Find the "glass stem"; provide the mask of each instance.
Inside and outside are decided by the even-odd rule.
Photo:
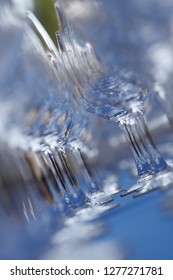
[[[81,168],[82,172],[83,175],[85,180],[88,184],[88,190],[89,194],[91,191],[91,193],[97,191],[98,191],[97,187],[93,180],[91,172],[87,162],[86,161],[84,156],[81,150],[79,149],[81,148],[75,147],[77,148],[73,148],[73,150],[75,154],[80,168]]]
[[[127,114],[118,118],[118,123],[124,134],[132,152],[135,161],[139,179],[147,176],[167,169],[168,165],[160,153],[157,149],[148,129],[142,111],[137,111],[139,112],[131,113]]]

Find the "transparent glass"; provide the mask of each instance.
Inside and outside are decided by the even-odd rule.
[[[94,125],[95,123],[94,116],[83,110],[76,101],[72,99],[73,83],[71,85],[71,77],[74,73],[67,71],[66,66],[68,65],[68,61],[64,60],[67,58],[63,54],[63,47],[58,44],[59,52],[58,51],[43,27],[32,13],[28,11],[28,17],[34,25],[37,31],[48,51],[48,55],[56,73],[58,82],[64,86],[64,91],[68,92],[70,96],[69,95],[71,109],[73,112],[73,116],[70,128],[68,133],[66,133],[66,137],[60,144],[60,138],[58,134],[53,137],[54,133],[53,132],[50,134],[49,145],[50,145],[49,150],[51,149],[55,159],[57,159],[57,161],[61,161],[62,166],[70,181],[73,182],[74,187],[80,187],[77,181],[72,167],[69,160],[66,152],[66,148],[71,149],[74,157],[76,157],[76,161],[78,165],[78,169],[82,174],[84,180],[81,187],[89,199],[88,201],[91,201],[94,195],[94,202],[97,191],[99,193],[101,189],[92,175],[92,173],[88,165],[85,155],[87,152],[91,154],[92,146],[96,147],[96,141],[98,141],[100,134],[94,131]],[[86,142],[87,135],[90,136],[90,140]],[[46,135],[46,126],[44,129]],[[63,177],[63,172],[60,177]],[[93,140],[93,134],[95,135]],[[94,158],[94,151],[93,156]]]
[[[0,70],[2,74],[0,82],[0,87],[1,91],[0,98],[0,102],[2,116],[1,120],[1,142],[7,142],[10,149],[20,149],[24,151],[33,151],[36,155],[37,159],[40,163],[42,173],[45,173],[45,166],[49,169],[54,180],[54,185],[50,183],[49,177],[47,181],[51,193],[52,192],[57,209],[62,209],[63,200],[66,203],[68,208],[69,203],[76,204],[81,203],[83,195],[80,190],[72,187],[67,177],[61,162],[56,162],[51,148],[56,144],[62,147],[62,143],[64,143],[70,129],[72,120],[72,108],[66,94],[62,95],[62,89],[61,85],[57,80],[56,74],[48,57],[38,38],[29,26],[12,13],[12,11],[9,7],[6,11],[6,18],[3,14],[1,29],[1,37],[4,41],[1,45],[2,51],[2,62]],[[11,48],[12,44],[15,47]],[[59,173],[55,172],[57,169]]]
[[[141,76],[127,70],[118,70],[114,68],[109,69],[109,67],[105,68],[98,60],[95,55],[91,45],[89,43],[80,41],[74,32],[59,2],[56,2],[55,6],[60,25],[59,31],[57,35],[57,40],[59,45],[63,50],[64,64],[69,74],[69,77],[74,86],[74,95],[80,105],[88,111],[94,114],[117,122],[122,130],[132,151],[135,161],[138,174],[138,179],[137,184],[128,190],[124,195],[143,188],[147,190],[157,187],[156,184],[152,184],[153,180],[158,174],[165,173],[172,178],[172,172],[170,172],[170,168],[157,149],[145,123],[143,105],[149,90],[147,87],[139,83]]]

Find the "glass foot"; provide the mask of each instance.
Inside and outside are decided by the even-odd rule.
[[[126,196],[135,192],[134,197],[138,197],[147,193],[153,191],[157,189],[165,190],[169,188],[172,184],[173,186],[173,167],[168,167],[166,170],[158,172],[158,173],[151,175],[146,176],[139,179],[138,179],[137,183],[128,189],[128,190],[121,194],[122,197]]]

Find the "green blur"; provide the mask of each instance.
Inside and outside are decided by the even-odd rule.
[[[45,28],[54,42],[56,42],[55,33],[58,29],[58,24],[57,19],[55,14],[54,5],[54,0],[35,0],[35,12],[38,18]]]

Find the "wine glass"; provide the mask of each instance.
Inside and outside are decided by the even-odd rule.
[[[138,190],[145,191],[158,187],[160,183],[160,176],[166,177],[168,185],[172,178],[172,172],[170,172],[170,168],[160,153],[156,148],[145,122],[143,108],[143,104],[149,90],[144,85],[140,85],[138,81],[141,80],[133,72],[109,68],[109,66],[105,67],[98,61],[90,44],[80,41],[75,34],[59,2],[55,2],[55,7],[60,24],[59,30],[57,34],[57,39],[60,46],[63,46],[65,66],[74,85],[74,95],[82,107],[92,113],[111,120],[117,122],[122,130],[132,151],[135,161],[138,174],[137,184],[129,189],[125,194]]]
[[[1,140],[8,143],[9,147],[13,149],[21,149],[27,152],[30,150],[34,151],[43,172],[51,173],[51,175],[54,179],[54,184],[48,179],[50,191],[53,192],[54,202],[56,199],[56,205],[58,209],[62,209],[66,198],[71,199],[76,195],[74,189],[70,189],[62,175],[62,170],[59,170],[58,176],[53,167],[51,150],[49,143],[54,142],[55,136],[60,142],[64,141],[65,136],[68,132],[71,122],[72,116],[71,108],[66,97],[61,95],[60,85],[57,84],[57,80],[53,69],[37,37],[29,27],[17,18],[13,21],[8,23],[8,16],[2,21],[1,30],[2,28],[1,37],[3,40],[2,50],[4,54],[2,64],[4,67],[0,68],[5,75],[1,76],[1,80],[0,84],[1,88],[1,111],[2,115],[1,130]],[[9,9],[8,13],[10,20],[12,11]],[[4,46],[11,46],[5,49]],[[58,163],[55,167],[59,168]]]
[[[65,80],[66,87],[63,88],[64,96],[61,97],[61,99],[67,99],[70,104],[69,109],[67,105],[62,115],[62,108],[61,111],[62,116],[68,115],[71,110],[70,125],[68,125],[68,129],[63,130],[61,129],[62,133],[61,134],[57,126],[56,130],[51,123],[51,125],[44,125],[42,135],[42,140],[49,145],[49,149],[46,148],[46,151],[48,151],[49,161],[55,174],[58,172],[58,176],[65,189],[65,182],[63,173],[60,169],[62,166],[62,171],[64,171],[68,178],[68,179],[75,189],[77,188],[79,193],[81,189],[78,183],[72,167],[70,163],[67,155],[65,149],[66,146],[70,147],[73,151],[73,155],[76,155],[78,166],[81,171],[84,178],[86,182],[86,186],[84,189],[84,182],[82,185],[83,190],[86,196],[85,199],[89,202],[91,198],[88,201],[87,197],[90,197],[90,193],[98,191],[98,189],[94,183],[89,168],[82,152],[81,146],[84,144],[84,139],[81,139],[79,133],[88,127],[88,117],[86,112],[77,107],[79,106],[72,99],[66,96],[66,92],[71,91],[70,84],[67,84],[68,78],[63,62],[54,44],[47,33],[43,27],[34,15],[29,11],[27,15],[37,31],[47,49],[49,58],[51,63],[54,68],[58,83],[64,85]],[[56,111],[59,106],[54,102],[52,102],[53,106],[55,106]],[[38,131],[42,131],[41,126]],[[73,188],[70,188],[71,192],[73,192]],[[82,200],[80,196],[80,201],[82,204]],[[60,163],[61,166],[57,167]],[[68,123],[66,120],[66,126]],[[55,127],[57,124],[55,121]],[[54,115],[56,117],[55,112]],[[59,119],[63,119],[59,117]],[[38,129],[38,123],[37,126]]]
[[[32,144],[32,149],[39,154],[41,149],[41,159],[43,159],[45,165],[49,167],[55,179],[58,190],[64,198],[68,206],[72,207],[76,207],[80,205],[84,204],[88,197],[86,197],[77,183],[75,176],[73,176],[71,169],[66,159],[64,149],[67,138],[73,126],[72,115],[73,117],[73,108],[70,103],[70,99],[68,97],[66,93],[66,89],[61,86],[62,84],[57,78],[57,72],[54,71],[54,63],[50,60],[51,69],[49,66],[49,73],[47,73],[48,77],[52,76],[50,80],[45,76],[44,81],[48,80],[48,84],[46,89],[47,93],[47,97],[45,100],[45,104],[42,102],[40,111],[37,117],[29,128],[31,131],[30,133],[33,139]],[[35,17],[31,13],[27,16],[34,19],[34,23],[39,26],[37,21]],[[26,58],[30,61],[28,54]],[[54,43],[48,39],[52,45]],[[49,64],[47,59],[45,63]],[[59,67],[61,71],[64,70]],[[38,50],[38,55],[40,52]],[[64,93],[62,96],[62,91]],[[59,201],[59,196],[57,198]]]
[[[100,196],[100,188],[97,183],[95,183],[90,169],[84,154],[83,150],[87,148],[86,141],[85,142],[86,135],[93,131],[94,123],[94,116],[88,113],[79,106],[75,101],[71,100],[71,96],[70,95],[71,106],[73,109],[73,123],[69,132],[63,140],[64,141],[60,141],[60,136],[55,134],[55,139],[54,143],[50,143],[50,141],[44,136],[45,141],[49,142],[49,146],[50,146],[55,159],[58,161],[60,160],[65,170],[68,175],[69,179],[73,181],[73,184],[77,185],[78,184],[66,152],[65,151],[65,147],[71,150],[73,154],[76,158],[78,166],[78,170],[81,169],[85,181],[82,182],[81,187],[86,195],[92,200],[93,196],[95,202],[95,196],[97,192]],[[45,30],[41,24],[31,12],[28,12],[28,17],[31,21],[35,27],[35,28],[44,42],[44,44],[47,48],[49,57],[57,75],[57,79],[60,84],[65,82],[65,87],[64,91],[71,92],[71,81],[69,75],[73,74],[66,70],[65,63],[63,55],[63,51],[59,44],[59,53],[54,44]],[[92,139],[89,150],[95,144]],[[53,131],[50,136],[53,140]],[[45,133],[47,133],[45,128],[44,126]],[[99,135],[97,140],[98,142]],[[96,136],[95,141],[96,143]]]

